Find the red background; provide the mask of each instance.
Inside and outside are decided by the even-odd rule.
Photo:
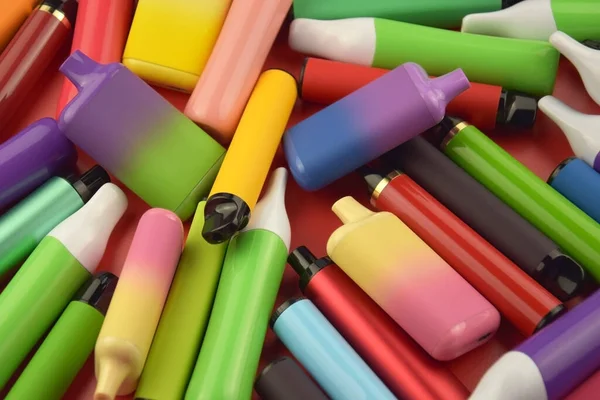
[[[350,194],[368,206],[366,190],[360,177],[353,175],[345,178],[320,191],[310,193],[302,191],[291,178],[287,186],[286,204],[292,229],[292,248],[305,244],[318,256],[325,255],[326,242],[329,236],[341,223],[329,209],[337,199]],[[527,131],[503,131],[487,132],[497,143],[545,180],[557,164],[573,154],[562,132],[540,112],[535,127]],[[453,361],[445,364],[471,391],[485,371],[498,357],[524,339],[510,324],[503,321],[498,334],[487,344]],[[69,54],[70,45],[66,43],[21,111],[16,123],[2,129],[0,139],[4,140],[38,118],[55,116],[56,106],[63,79],[57,68]],[[121,185],[128,195],[130,207],[111,237],[108,249],[98,269],[119,274],[139,218],[148,206]],[[573,108],[589,114],[600,114],[600,108],[588,96],[574,67],[562,58],[557,83],[554,94]],[[298,74],[303,56],[288,49],[286,44],[287,32],[283,31],[279,36],[265,68],[282,68]],[[65,398],[70,400],[81,399],[91,399],[95,385],[92,357],[78,376]],[[276,304],[277,305],[290,297],[300,295],[296,274],[287,266]],[[260,369],[273,359],[285,353],[284,347],[269,330],[265,344]],[[597,398],[594,388],[600,388],[600,372],[574,391],[569,400]],[[293,124],[319,110],[317,106],[298,103],[289,124]],[[186,95],[161,89],[156,89],[177,107],[182,110],[187,100]],[[78,165],[83,171],[95,163],[82,153]],[[280,148],[274,166],[284,165],[284,158]]]

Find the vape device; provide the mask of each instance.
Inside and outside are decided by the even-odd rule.
[[[328,321],[318,309],[307,299],[301,298],[288,300],[278,307],[271,318],[270,325],[274,332],[287,348],[319,384],[332,400],[344,400],[354,398],[386,400],[391,400],[396,398],[369,367]]]
[[[107,272],[98,274],[82,287],[54,325],[8,394],[6,400],[37,399],[60,400],[92,352],[118,279],[115,275]]]
[[[182,250],[184,233],[181,220],[171,211],[153,208],[145,212],[139,221],[116,287],[114,295],[95,346],[95,371],[97,382],[94,400],[114,399],[118,395],[130,394],[135,390],[153,339]]]
[[[275,39],[290,8],[292,0],[246,0],[233,2],[215,46],[185,109],[185,114],[200,125],[223,145],[228,145],[232,138]]]
[[[255,390],[262,400],[328,400],[328,398],[321,390],[304,372],[296,362],[286,356],[274,361],[262,370],[258,377],[254,386]]]
[[[268,70],[261,75],[249,100],[232,142],[228,149],[209,195],[204,211],[205,221],[202,234],[209,243],[218,243],[228,240],[237,232],[246,226],[260,194],[297,98],[296,80],[289,74],[280,70]]]
[[[167,3],[161,0],[140,0],[137,5],[131,28],[123,55],[123,64],[141,78],[153,84],[187,92],[192,92],[208,60],[223,24],[232,0],[201,0],[197,1],[181,0],[171,0]]]
[[[413,62],[421,65],[430,75],[439,76],[461,67],[469,81],[499,86],[508,90],[521,92],[536,96],[552,94],[555,83],[560,53],[547,41],[512,39],[457,32],[377,18],[353,18],[333,21],[322,21],[306,19],[296,19],[291,23],[289,43],[292,49],[304,54],[340,61],[388,69],[392,69],[406,62]]]
[[[425,71],[418,64],[406,63],[290,128],[284,136],[284,150],[291,171],[296,181],[303,189],[311,191],[320,189],[439,123],[444,116],[446,105],[456,96],[469,88],[469,83],[460,69],[430,81]]]
[[[64,109],[59,120],[59,126],[66,136],[136,194],[152,207],[167,209],[174,212],[183,220],[187,220],[194,212],[198,203],[208,192],[214,180],[225,152],[223,148],[139,78],[121,64],[116,63],[105,65],[98,64],[77,50],[65,62],[60,69],[77,88],[79,93]]]
[[[50,178],[57,175],[65,175],[75,168],[77,153],[75,147],[62,133],[58,128],[56,121],[50,118],[43,118],[33,123],[0,145],[0,209],[3,209],[26,196]]]
[[[77,179],[70,180],[60,177],[52,178],[0,217],[0,276],[27,258],[43,238],[56,226],[83,206],[95,193],[101,186],[111,181],[108,175],[100,166],[95,166]]]
[[[302,293],[311,301],[394,394],[398,398],[426,400],[464,400],[468,395],[468,391],[453,374],[442,365],[431,358],[399,327],[397,323],[346,275],[329,257],[317,258],[306,247],[302,246],[293,251],[288,258],[288,262],[299,276],[299,282]]]
[[[565,301],[579,294],[585,280],[585,272],[573,259],[563,253],[557,244],[543,234],[453,162],[440,151],[422,137],[417,137],[393,150],[384,157],[385,162],[404,172],[412,179],[474,230],[559,299]]]
[[[80,287],[92,276],[103,255],[110,235],[127,207],[127,199],[124,193],[112,183],[105,183],[88,203],[53,229],[40,243],[25,262],[0,295],[0,352],[2,359],[0,366],[0,389],[4,386],[26,356],[52,325],[72,299]]]
[[[327,243],[327,253],[336,264],[382,308],[417,342],[435,359],[444,361],[453,359],[481,345],[491,338],[499,326],[500,318],[497,310],[424,242],[394,215],[388,212],[373,213],[349,195],[337,201],[331,208],[344,225],[333,232]]]
[[[232,399],[246,399],[251,397],[254,380],[259,363],[270,315],[273,308],[282,278],[291,238],[290,226],[285,206],[285,194],[287,175],[285,168],[278,168],[273,172],[264,196],[257,205],[251,220],[246,228],[231,239],[226,254],[208,326],[192,376],[185,395],[185,400]]]
[[[16,33],[28,16],[40,2],[40,0],[17,0],[3,4],[3,11],[0,17],[0,54]]]
[[[448,114],[457,115],[482,128],[493,129],[496,125],[520,128],[528,128],[534,125],[537,112],[537,99],[533,97],[496,86],[478,83],[471,83],[471,87],[456,97],[448,104],[446,109]],[[316,58],[306,58],[303,64],[298,85],[301,100],[327,105],[334,103],[385,74],[389,70]]]
[[[475,127],[459,120],[446,118],[442,125],[448,133],[442,144],[443,152],[463,169],[491,191],[503,201],[558,244],[566,252],[581,264],[596,280],[600,280],[600,225],[492,141]]]
[[[228,242],[212,245],[205,241],[202,235],[205,201],[200,201],[196,211],[169,292],[135,395],[135,399],[183,399],[207,326]]]

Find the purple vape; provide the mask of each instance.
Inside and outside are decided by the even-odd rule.
[[[0,145],[0,210],[23,198],[47,180],[53,176],[68,172],[74,167],[77,160],[77,153],[75,147],[60,131],[55,120],[50,118],[45,118],[35,122],[5,142]]]
[[[297,183],[306,190],[317,190],[340,178],[439,123],[444,117],[446,106],[451,100],[470,86],[468,81],[462,70],[458,69],[436,79],[430,79],[424,69],[413,63],[405,63],[289,129],[284,136],[284,148],[289,167]]]
[[[470,400],[555,400],[562,399],[600,367],[600,290],[596,292],[563,316],[528,339],[516,348],[502,356],[486,373],[473,393]]]

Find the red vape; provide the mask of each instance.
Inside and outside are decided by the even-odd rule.
[[[31,13],[0,57],[0,126],[6,126],[52,60],[61,46],[67,38],[75,19],[77,4],[77,0],[47,0]]]
[[[385,177],[366,167],[362,167],[360,171],[368,185],[371,195],[371,204],[379,210],[391,212],[399,218],[497,308],[499,312],[519,330],[526,338],[558,317],[566,309],[562,303],[472,229],[405,174],[395,171]]]
[[[503,90],[501,87],[471,82],[471,87],[451,101],[447,107],[447,114],[459,116],[482,129],[492,129],[498,124],[519,127],[531,127],[535,121],[537,109],[537,100],[530,96]],[[320,104],[329,105],[385,74],[388,70],[315,58],[306,58],[299,79],[300,97],[304,100]]]
[[[317,259],[306,247],[302,246],[292,252],[288,258],[288,262],[300,277],[300,288],[306,297],[312,301],[394,394],[399,398],[414,400],[464,400],[468,395],[466,388],[442,365],[431,358],[367,295],[336,265],[327,257]]]
[[[132,0],[79,0],[79,4],[71,49],[71,54],[78,49],[94,60],[102,64],[107,64],[121,61],[133,15],[134,4]],[[58,118],[64,107],[77,93],[75,86],[65,77],[57,108],[56,117]]]

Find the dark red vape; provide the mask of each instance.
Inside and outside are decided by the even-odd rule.
[[[74,23],[77,6],[77,0],[46,0],[31,13],[0,57],[0,126],[6,126],[40,78],[64,42],[68,37]]]
[[[312,301],[394,394],[399,398],[415,400],[464,400],[468,395],[466,388],[441,364],[431,358],[366,294],[336,265],[327,257],[317,259],[306,247],[302,246],[292,252],[288,258],[288,262],[300,277],[300,288],[306,297]]]

